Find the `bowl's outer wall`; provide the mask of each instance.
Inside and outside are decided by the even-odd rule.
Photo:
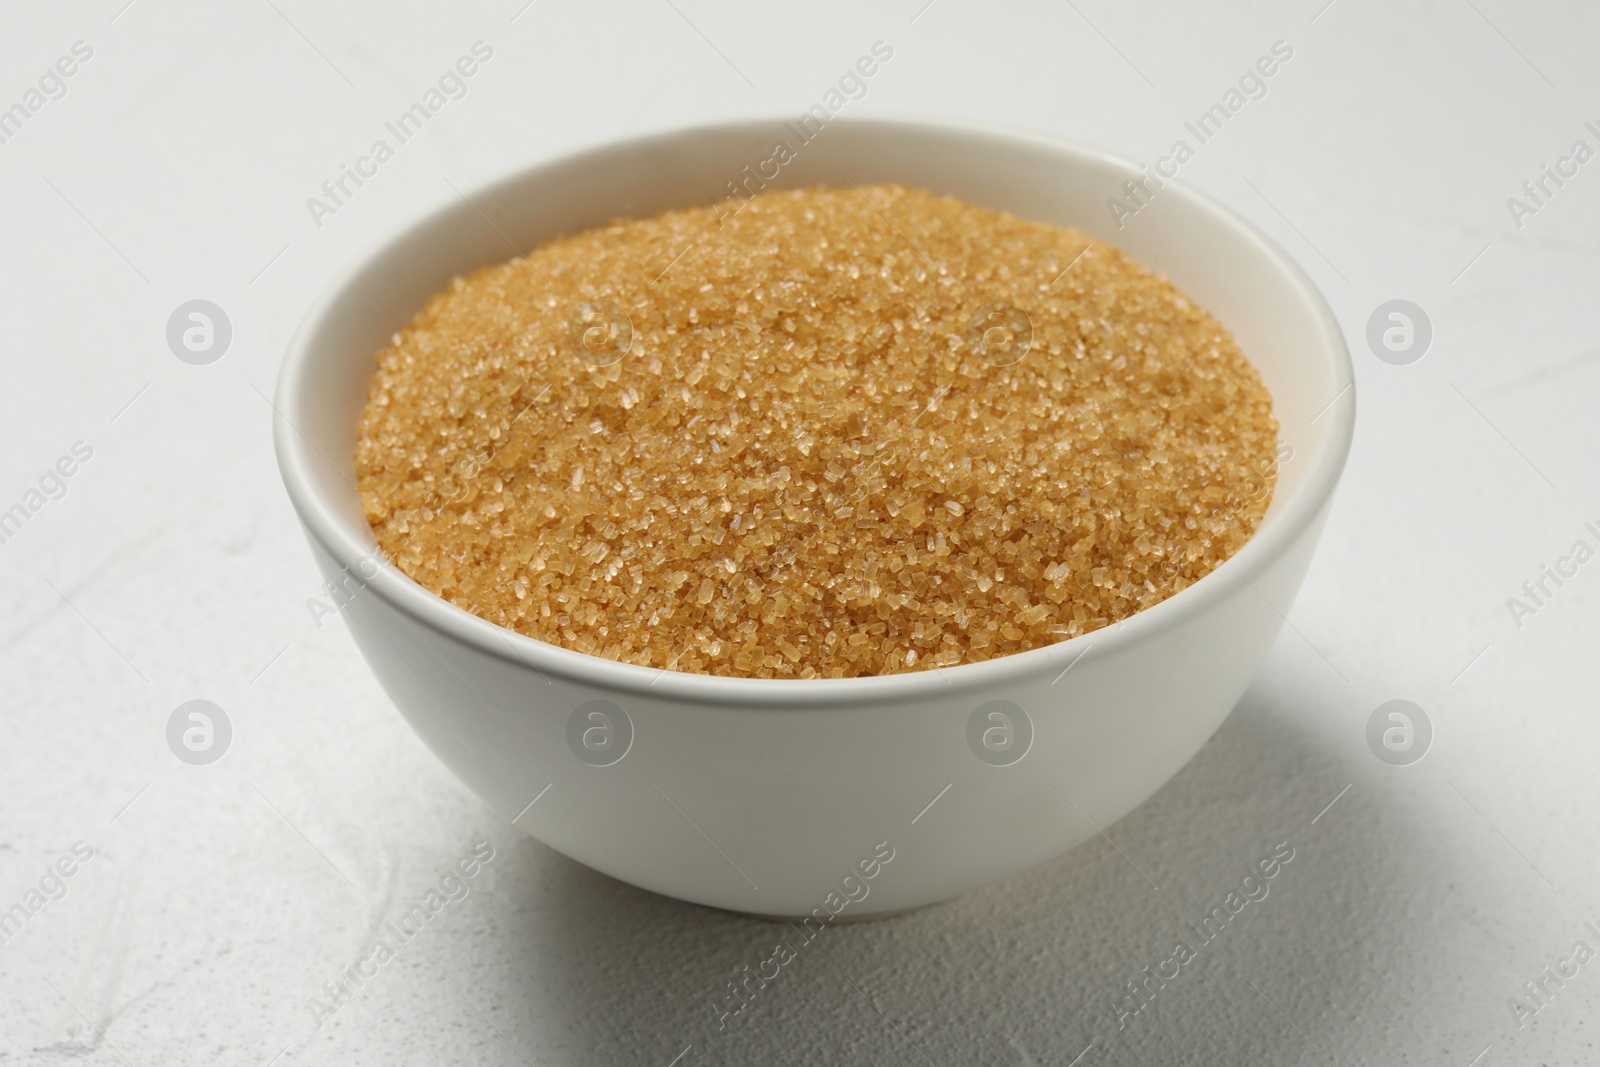
[[[1044,660],[1002,690],[948,683],[929,673],[923,698],[785,711],[708,707],[679,699],[620,694],[552,677],[441,634],[377,597],[357,594],[342,615],[385,690],[426,743],[463,781],[529,834],[580,862],[652,891],[713,906],[768,915],[809,915],[880,840],[896,852],[851,914],[897,910],[945,899],[1031,868],[1090,838],[1144,801],[1182,767],[1217,729],[1249,682],[1281,624],[1274,603],[1287,604],[1304,573],[1321,524],[1320,518],[1271,568],[1206,614],[1117,652],[1097,654],[1092,641],[1064,674]],[[567,720],[580,703],[599,697],[617,702],[633,722],[633,746],[618,763],[601,769],[579,761],[566,747]],[[998,768],[980,761],[966,745],[967,719],[977,706],[995,698],[1012,700],[1027,712],[1034,726],[1034,745],[1018,763]],[[341,565],[312,541],[324,576],[335,581]]]
[[[677,898],[764,915],[808,915],[881,840],[896,852],[851,914],[898,910],[949,897],[1025,870],[1096,834],[1152,794],[1185,764],[1223,721],[1264,657],[1301,581],[1326,516],[1330,477],[1298,526],[1269,554],[1253,544],[1210,578],[1211,603],[1127,642],[1093,634],[1045,653],[1006,658],[1004,670],[927,672],[908,687],[784,708],[692,699],[680,685],[613,687],[605,671],[539,670],[521,639],[499,633],[500,648],[421,620],[393,598],[364,590],[341,613],[382,685],[424,740],[469,785],[534,837],[610,875]],[[1321,299],[1268,241],[1200,196],[1169,186],[1119,232],[1104,206],[1130,172],[1123,163],[1084,150],[975,129],[866,121],[828,127],[770,186],[897,180],[1103,236],[1173,279],[1228,326],[1268,383],[1292,459],[1283,466],[1267,530],[1303,483],[1348,445],[1350,410],[1318,419],[1348,383],[1348,359]],[[302,329],[304,371],[280,397],[279,447],[287,482],[326,578],[341,581],[359,548],[374,543],[352,489],[354,432],[377,351],[448,278],[590,224],[716,200],[745,165],[769,158],[775,139],[799,142],[778,124],[744,124],[673,135],[585,154],[506,181],[417,225],[359,268]],[[580,704],[598,697],[618,703],[634,722],[634,745],[618,764],[600,769],[579,761],[566,746],[567,719]],[[1032,750],[1012,767],[990,767],[966,747],[967,717],[991,699],[1009,699],[1027,710],[1036,731]]]

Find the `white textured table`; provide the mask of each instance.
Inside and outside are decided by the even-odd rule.
[[[293,0],[213,5],[107,1],[5,13],[0,49],[0,113],[0,306],[4,306],[0,511],[21,504],[0,547],[0,1064],[529,1063],[1437,1064],[1594,1064],[1600,939],[1596,621],[1600,567],[1572,545],[1600,549],[1595,294],[1600,280],[1600,116],[1593,7],[1475,0],[1426,5],[1310,0],[1205,12],[1177,3],[982,6],[966,0],[814,4],[771,15],[703,0],[645,0],[611,12],[558,1],[324,6]],[[318,581],[273,467],[266,400],[285,341],[310,301],[340,267],[403,220],[509,168],[623,135],[727,116],[800,113],[879,39],[894,51],[849,112],[955,115],[1069,137],[1155,163],[1181,137],[1195,149],[1180,173],[1255,219],[1308,267],[1340,314],[1355,352],[1361,407],[1355,450],[1318,559],[1266,668],[1221,732],[1175,781],[1101,840],[1014,882],[910,915],[830,930],[720,1034],[713,1009],[742,968],[764,959],[784,929],[676,903],[612,882],[526,839],[452,780],[378,692],[338,619],[312,621]],[[375,139],[480,39],[493,55],[386,161],[361,163]],[[1374,708],[1401,697],[1423,708],[1434,733],[1426,759],[1397,767],[1376,758],[1365,733]],[[1425,308],[1433,339],[1421,361],[1392,366],[1367,349],[1367,318],[1392,298]],[[168,349],[168,315],[197,297],[225,309],[233,339],[220,361],[189,366]],[[219,763],[190,767],[166,743],[173,709],[195,698],[223,707],[233,734]],[[1203,145],[1186,129],[1280,40],[1293,54]],[[1191,929],[1281,842],[1294,857],[1206,943]],[[482,840],[494,851],[418,920],[403,919]],[[1196,957],[1138,1001],[1126,985],[1163,971],[1181,939]],[[348,164],[370,174],[321,211],[306,206]],[[384,938],[394,957],[342,976]]]

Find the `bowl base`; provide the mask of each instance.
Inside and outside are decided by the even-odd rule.
[[[829,925],[858,923],[895,917],[922,910],[933,905],[930,903],[877,912],[835,915],[830,921]],[[716,909],[737,916],[772,923],[798,924],[814,917],[810,915],[788,916],[774,915],[748,912],[731,909]]]

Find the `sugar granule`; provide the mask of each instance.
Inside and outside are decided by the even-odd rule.
[[[615,660],[694,673],[797,678],[875,675],[992,659],[1099,629],[1167,598],[1202,577],[1246,543],[1267,509],[1275,477],[1276,422],[1265,386],[1222,326],[1175,287],[1108,243],[899,185],[784,191],[600,227],[546,243],[522,258],[454,279],[378,355],[355,451],[361,502],[384,554],[421,585],[484,619],[549,643]]]

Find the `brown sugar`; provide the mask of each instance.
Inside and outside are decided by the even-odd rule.
[[[423,587],[491,622],[576,651],[652,667],[722,675],[811,678],[884,674],[991,659],[1096,630],[1161,601],[1203,577],[1248,540],[1268,506],[1275,474],[1276,423],[1266,387],[1221,325],[1169,283],[1105,242],[899,185],[785,191],[586,230],[451,282],[379,353],[355,453],[362,504],[384,554]]]

